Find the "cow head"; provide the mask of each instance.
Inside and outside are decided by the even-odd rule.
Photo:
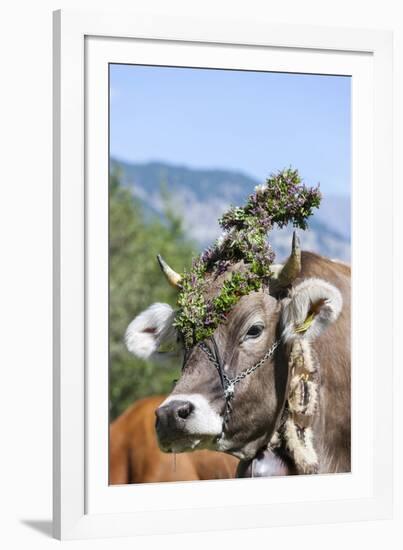
[[[313,278],[296,280],[301,269],[299,244],[294,234],[292,254],[285,265],[277,268],[276,276],[269,287],[243,296],[230,311],[225,322],[216,327],[214,338],[219,349],[225,374],[231,378],[259,362],[275,341],[280,343],[275,352],[264,364],[237,384],[231,401],[232,411],[224,426],[225,399],[219,374],[206,353],[197,345],[186,351],[183,373],[171,393],[156,411],[156,427],[160,448],[166,452],[180,452],[203,448],[207,448],[226,452],[243,459],[252,458],[261,447],[269,441],[286,399],[288,376],[288,350],[295,338],[314,339],[339,316],[342,305],[341,294],[336,288],[323,280]],[[156,303],[136,317],[126,331],[126,343],[129,350],[136,355],[145,358],[157,353],[159,348],[168,342],[180,345],[182,339],[173,326],[175,311],[167,304]],[[209,299],[217,293],[225,278],[235,271],[242,271],[246,267],[240,262],[218,277],[211,277],[208,287]],[[180,283],[179,277],[163,262],[159,263],[172,284]]]

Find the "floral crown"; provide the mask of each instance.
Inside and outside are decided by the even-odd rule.
[[[241,297],[255,291],[268,287],[275,274],[271,268],[276,255],[267,240],[267,235],[276,223],[280,228],[292,222],[293,226],[303,229],[307,228],[307,218],[311,216],[313,208],[318,208],[321,200],[319,186],[310,189],[302,182],[297,170],[290,168],[271,175],[263,185],[257,186],[243,207],[231,207],[218,221],[224,231],[222,236],[198,257],[193,260],[191,269],[180,275],[176,273],[158,256],[160,266],[170,282],[179,288],[178,303],[179,309],[175,317],[174,324],[182,336],[187,349],[212,335],[218,325],[226,320],[228,313]],[[229,270],[230,267],[243,260],[244,270],[233,270],[224,281],[218,295],[211,298],[206,298],[211,274],[215,278]]]

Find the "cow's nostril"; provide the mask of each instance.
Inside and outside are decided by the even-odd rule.
[[[177,411],[176,411],[178,416],[183,419],[186,419],[190,414],[194,408],[193,404],[189,402],[187,402],[178,407]]]

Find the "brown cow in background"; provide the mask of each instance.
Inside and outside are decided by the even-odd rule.
[[[153,396],[144,398],[136,402],[110,425],[110,463],[109,482],[114,485],[119,484],[155,482],[222,479],[235,477],[238,460],[231,456],[223,453],[205,450],[196,451],[189,453],[182,453],[175,456],[161,452],[158,446],[155,430],[155,412],[166,396]]]

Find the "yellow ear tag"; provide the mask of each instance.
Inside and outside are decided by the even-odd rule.
[[[300,333],[304,332],[309,329],[314,319],[315,315],[315,313],[313,312],[309,314],[303,323],[296,327],[295,330],[296,333]]]

